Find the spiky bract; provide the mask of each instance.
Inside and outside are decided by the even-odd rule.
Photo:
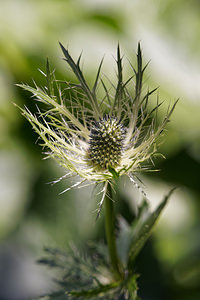
[[[132,176],[148,167],[142,163],[151,159],[156,151],[156,146],[155,142],[166,125],[174,109],[176,103],[169,109],[160,125],[156,125],[156,116],[160,103],[157,102],[154,108],[148,106],[149,100],[156,89],[149,91],[145,93],[142,87],[143,83],[143,75],[146,68],[142,66],[142,58],[141,49],[139,43],[137,55],[137,67],[136,69],[131,65],[133,72],[133,76],[125,81],[123,80],[122,63],[119,46],[117,50],[117,83],[112,85],[108,88],[102,78],[100,80],[101,61],[93,87],[91,89],[86,81],[80,68],[80,56],[76,64],[67,50],[61,45],[66,61],[78,79],[78,83],[73,84],[69,82],[56,81],[54,72],[51,72],[48,61],[46,71],[47,86],[43,89],[36,86],[35,88],[22,84],[21,87],[32,93],[37,100],[47,104],[47,111],[41,112],[38,108],[38,115],[34,115],[27,109],[22,109],[24,115],[29,121],[42,140],[44,148],[48,149],[47,157],[51,157],[57,161],[63,167],[69,171],[64,177],[78,175],[81,179],[75,186],[85,181],[90,182],[106,182],[102,192],[102,202],[106,193],[107,182],[115,176],[127,175]],[[104,92],[104,97],[98,96],[97,89],[100,81]]]

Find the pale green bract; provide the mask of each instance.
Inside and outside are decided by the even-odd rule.
[[[80,68],[80,56],[76,64],[67,50],[60,44],[66,61],[78,79],[78,83],[73,83],[66,81],[57,81],[55,77],[55,72],[51,72],[48,61],[45,75],[47,84],[45,88],[41,88],[36,85],[33,87],[23,84],[18,85],[31,93],[36,101],[46,103],[46,110],[42,111],[38,108],[38,114],[32,114],[28,108],[21,109],[23,114],[31,124],[33,128],[38,134],[43,142],[42,145],[45,149],[46,156],[54,159],[67,171],[66,174],[56,181],[73,176],[78,176],[79,180],[68,189],[87,185],[93,183],[103,183],[102,195],[99,207],[99,212],[103,203],[107,190],[108,181],[126,174],[132,182],[136,184],[135,178],[138,173],[149,168],[143,162],[151,161],[154,154],[157,152],[156,141],[159,136],[165,127],[176,105],[177,101],[169,109],[160,125],[156,125],[157,122],[156,117],[158,109],[161,103],[157,102],[154,108],[149,109],[149,101],[156,89],[144,92],[143,83],[143,75],[146,68],[142,66],[142,56],[140,44],[138,44],[137,59],[137,69],[130,64],[134,75],[125,82],[123,78],[122,61],[119,45],[117,49],[117,81],[116,85],[111,83],[109,88],[100,76],[103,59],[101,62],[92,88],[91,89],[87,83]],[[106,167],[101,168],[91,162],[101,160],[91,158],[92,151],[88,157],[91,141],[91,131],[95,128],[95,124],[107,118],[116,120],[124,130],[123,139],[120,150],[114,149],[114,153],[117,153],[117,159],[113,159],[116,163],[110,166],[107,162],[101,165]],[[99,97],[97,91],[101,83],[104,93],[104,97]],[[103,157],[103,149],[102,152],[97,154]],[[106,152],[110,147],[105,146]]]

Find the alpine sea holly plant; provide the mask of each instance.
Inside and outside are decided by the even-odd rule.
[[[64,191],[92,184],[100,186],[100,200],[97,207],[97,218],[100,214],[103,207],[104,212],[106,244],[87,246],[87,253],[82,253],[74,246],[70,247],[66,253],[56,249],[46,249],[47,256],[39,262],[62,269],[63,275],[57,283],[61,287],[56,292],[46,296],[45,299],[130,299],[134,300],[138,299],[137,292],[138,288],[137,283],[138,274],[135,273],[135,259],[150,235],[151,231],[168,200],[172,192],[167,195],[154,212],[150,212],[145,194],[139,185],[138,174],[151,168],[153,158],[157,153],[157,141],[167,124],[176,105],[177,101],[169,108],[162,122],[157,124],[157,114],[161,104],[157,99],[154,108],[150,100],[154,95],[156,89],[144,91],[143,82],[143,76],[147,65],[143,67],[141,48],[138,43],[137,56],[137,67],[129,63],[134,75],[124,81],[122,59],[118,45],[116,62],[117,68],[117,80],[116,85],[110,81],[107,85],[100,75],[103,59],[100,64],[92,88],[87,82],[80,67],[81,55],[76,63],[66,49],[60,44],[65,60],[77,78],[77,83],[56,80],[55,73],[51,71],[48,60],[46,66],[46,86],[42,88],[38,86],[33,87],[23,84],[18,85],[31,93],[36,101],[41,102],[46,105],[45,111],[38,108],[36,114],[32,114],[28,108],[21,109],[23,114],[31,124],[40,137],[46,156],[52,158],[64,168],[64,174],[57,182],[65,178],[76,177],[76,182]],[[138,205],[138,213],[132,224],[128,225],[122,218],[116,220],[112,193],[116,183],[122,176],[128,178],[132,184],[139,188],[144,198],[142,204]],[[102,90],[99,95],[100,85]]]

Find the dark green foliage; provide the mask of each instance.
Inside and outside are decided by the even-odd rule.
[[[83,251],[79,253],[78,249],[74,246],[69,247],[68,251],[64,252],[57,249],[45,248],[46,256],[38,261],[39,263],[58,270],[61,278],[54,280],[62,289],[47,296],[42,297],[41,299],[57,299],[61,300],[78,298],[79,299],[114,299],[115,295],[119,288],[120,282],[113,282],[106,284],[102,284],[101,281],[105,277],[112,278],[107,261],[107,255],[106,246],[100,244],[97,250],[95,246],[89,246]]]
[[[45,248],[47,256],[39,260],[40,263],[59,270],[61,279],[55,279],[60,289],[56,292],[40,299],[62,300],[69,299],[87,299],[140,300],[137,296],[137,279],[139,275],[135,273],[135,259],[142,249],[145,243],[149,237],[156,222],[174,190],[173,188],[164,198],[158,207],[152,212],[149,211],[148,203],[145,199],[139,208],[137,217],[130,226],[124,222],[120,222],[119,230],[117,239],[118,251],[120,258],[123,263],[123,273],[120,279],[115,279],[112,273],[112,268],[110,267],[106,245],[102,244],[86,246],[88,247],[81,252],[74,246],[69,247],[68,251],[64,252],[57,249]]]
[[[99,114],[99,106],[96,97],[96,88],[98,80],[100,73],[100,71],[102,64],[103,61],[101,61],[97,74],[95,82],[92,91],[89,87],[86,81],[80,68],[80,65],[81,55],[80,55],[76,64],[74,61],[67,50],[65,49],[61,43],[60,44],[61,48],[65,57],[66,62],[67,62],[76,76],[80,83],[77,87],[81,88],[85,94],[91,102],[91,106],[94,111],[95,111],[98,116]]]
[[[163,200],[154,212],[150,213],[147,211],[147,207],[145,201],[142,205],[140,209],[138,218],[135,221],[132,226],[131,230],[133,234],[132,243],[132,244],[129,250],[128,265],[129,266],[130,270],[133,265],[135,259],[143,247],[145,243],[149,237],[151,233],[151,231],[160,215],[167,203],[169,198],[175,189],[174,187],[166,196],[165,196]]]

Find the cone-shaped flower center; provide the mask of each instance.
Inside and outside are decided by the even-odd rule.
[[[93,126],[90,133],[90,137],[88,153],[88,158],[92,165],[99,168],[104,169],[108,169],[109,166],[114,168],[118,166],[120,162],[122,154],[123,148],[123,144],[125,136],[125,129],[122,125],[117,118],[107,115],[103,118],[99,120],[101,121],[95,123],[94,128]]]

